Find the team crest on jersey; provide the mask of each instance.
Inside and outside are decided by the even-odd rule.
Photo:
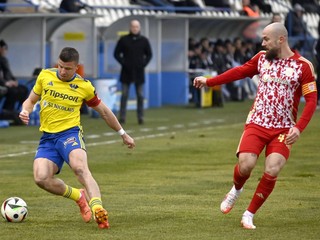
[[[51,81],[46,85],[53,86],[53,82]]]
[[[270,75],[266,74],[262,76],[261,80],[264,82],[268,82],[270,78]]]
[[[79,88],[79,86],[75,84],[70,84],[68,85],[72,88],[70,89],[74,89],[74,90],[78,88]]]
[[[294,70],[293,68],[287,67],[285,70],[285,75],[289,77],[292,77],[293,76]]]
[[[265,69],[269,69],[270,68],[270,64],[269,61],[265,61],[263,64],[263,68]]]

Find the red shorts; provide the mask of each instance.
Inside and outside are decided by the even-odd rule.
[[[265,155],[266,157],[272,153],[278,153],[283,155],[287,160],[290,154],[291,145],[289,146],[285,144],[285,137],[289,130],[288,128],[274,129],[270,129],[264,128],[254,124],[248,124],[245,128],[241,138],[237,151],[237,156],[242,152],[251,153],[255,153],[258,157],[264,148],[265,146]]]

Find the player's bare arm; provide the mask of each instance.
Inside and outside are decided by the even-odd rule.
[[[202,76],[201,76],[199,76],[195,78],[193,82],[193,86],[197,88],[201,88],[208,85],[206,84],[207,78]]]
[[[129,147],[127,148],[134,148],[135,146],[135,144],[134,139],[125,132],[122,127],[118,120],[112,111],[102,102],[100,104],[95,107],[92,108],[97,111],[107,124],[108,126],[119,133],[123,140],[123,143]]]
[[[34,105],[36,104],[40,97],[41,96],[36,95],[32,90],[29,96],[24,102],[22,105],[22,109],[20,113],[19,112],[19,117],[23,123],[27,125],[29,122],[29,116],[30,114],[33,110]]]

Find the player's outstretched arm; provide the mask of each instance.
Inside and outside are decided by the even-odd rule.
[[[23,103],[22,105],[22,109],[20,113],[19,112],[19,117],[24,124],[28,125],[29,121],[29,116],[30,114],[33,110],[34,106],[37,102],[39,100],[40,96],[36,95],[32,90],[28,97]]]
[[[135,147],[135,143],[133,138],[128,134],[125,131],[122,127],[118,120],[112,111],[102,102],[100,102],[100,104],[95,107],[92,108],[97,111],[107,124],[109,127],[118,132],[118,134],[122,137],[123,141],[124,144],[128,146],[128,148],[133,148]]]
[[[193,86],[197,88],[201,88],[208,85],[206,85],[207,78],[202,76],[199,76],[195,78],[193,82]]]

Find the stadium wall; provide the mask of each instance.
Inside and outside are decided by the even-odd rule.
[[[174,15],[137,15],[124,17],[114,22],[108,27],[95,27],[94,20],[97,15],[83,14],[38,14],[2,14],[0,18],[0,37],[6,40],[9,45],[8,57],[14,74],[20,79],[29,79],[34,68],[40,67],[44,68],[54,66],[61,48],[68,46],[74,47],[79,50],[86,77],[90,79],[118,79],[120,66],[115,60],[113,56],[114,47],[120,36],[128,32],[129,24],[132,19],[138,19],[142,26],[142,34],[148,37],[152,45],[153,57],[146,72],[145,96],[147,100],[147,107],[160,107],[165,104],[180,105],[188,104],[188,88],[189,84],[188,67],[188,37],[198,38],[207,37],[213,40],[219,38],[224,39],[242,36],[254,38],[258,37],[262,28],[270,21],[265,18],[231,17],[220,16],[212,17],[186,14]],[[129,95],[134,96],[133,89]]]

